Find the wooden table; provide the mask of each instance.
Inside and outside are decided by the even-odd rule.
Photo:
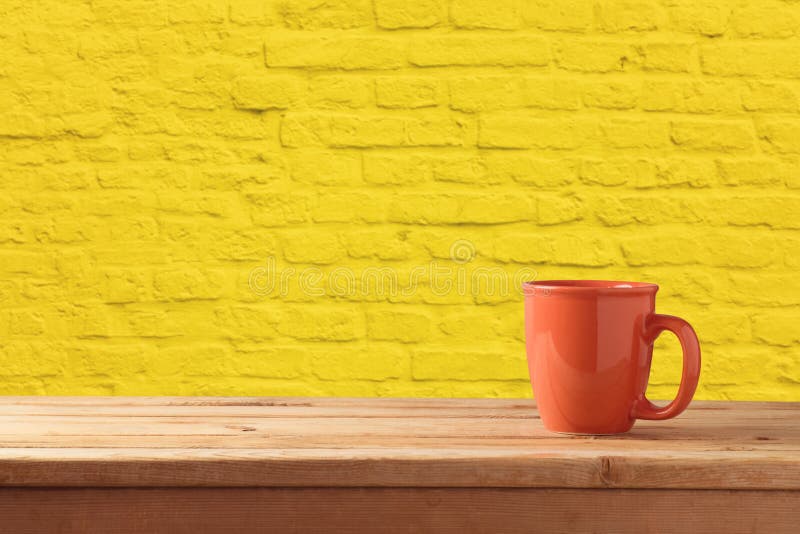
[[[568,437],[545,432],[531,400],[414,399],[6,397],[0,400],[0,533],[74,533],[361,532],[715,532],[800,532],[800,404],[696,402],[682,417],[666,422],[639,422],[631,433],[615,437]]]

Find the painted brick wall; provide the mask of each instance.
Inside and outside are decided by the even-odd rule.
[[[523,277],[636,279],[660,282],[659,311],[683,316],[695,325],[704,347],[700,398],[800,400],[800,231],[800,3],[795,1],[657,0],[422,0],[411,2],[376,0],[221,1],[217,0],[5,0],[0,12],[0,394],[239,394],[528,396],[520,295],[511,287]],[[680,358],[677,342],[667,335],[657,346],[650,396],[667,397],[675,391]]]

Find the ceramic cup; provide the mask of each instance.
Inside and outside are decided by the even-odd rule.
[[[580,434],[614,434],[628,431],[637,419],[667,419],[679,415],[689,404],[698,384],[701,359],[698,339],[692,327],[684,319],[655,313],[655,297],[659,286],[649,283],[587,280],[560,280],[524,283],[527,358],[534,394],[544,426],[551,431]],[[683,351],[683,369],[681,382],[676,399],[662,408],[655,405],[645,397],[654,341],[664,329],[672,332],[679,338]]]

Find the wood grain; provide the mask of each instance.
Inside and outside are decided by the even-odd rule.
[[[800,403],[695,402],[684,415],[671,421],[639,421],[629,434],[607,437],[565,436],[550,433],[543,429],[534,403],[528,400],[452,399],[235,398],[7,397],[0,399],[0,486],[119,486],[228,487],[345,486],[400,487],[635,488],[800,490]]]
[[[136,489],[30,489],[8,488],[0,490],[0,529],[18,534],[101,532],[107,534],[169,533],[174,534],[211,534],[236,532],[349,533],[379,532],[384,533],[432,532],[465,534],[490,532],[551,534],[581,532],[626,533],[656,532],[663,533],[795,533],[800,519],[800,491],[645,490],[617,490],[452,488],[219,488],[197,489],[158,488]]]

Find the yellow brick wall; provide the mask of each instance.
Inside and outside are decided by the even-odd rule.
[[[0,394],[253,394],[483,396],[528,396],[520,295],[500,284],[523,277],[633,279],[660,282],[659,311],[683,316],[696,326],[705,352],[699,398],[800,400],[800,211],[800,2],[775,0],[415,0],[228,0],[4,0],[0,9]],[[680,357],[675,339],[665,335],[656,349],[651,397],[674,394]]]

